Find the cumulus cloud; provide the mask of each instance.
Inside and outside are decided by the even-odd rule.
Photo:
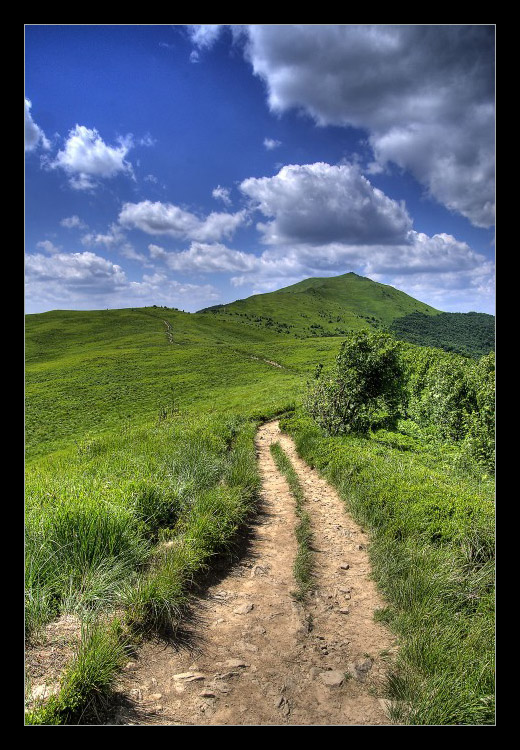
[[[173,204],[159,202],[143,201],[139,203],[125,203],[119,215],[119,221],[122,226],[132,229],[138,229],[150,235],[167,235],[180,239],[188,239],[203,242],[215,242],[224,237],[231,237],[239,226],[245,223],[247,219],[246,211],[241,211],[233,214],[213,212],[204,218],[200,218],[194,214]]]
[[[123,230],[118,224],[112,223],[106,233],[101,233],[91,232],[83,236],[81,240],[82,244],[89,246],[101,245],[107,248],[113,248],[119,246],[126,240],[126,236]]]
[[[494,32],[492,26],[396,25],[300,25],[296,26],[252,25],[248,27],[247,55],[255,72],[267,85],[269,105],[273,111],[282,112],[292,108],[304,109],[320,125],[342,125],[368,129],[377,162],[381,164],[391,161],[412,172],[437,200],[466,216],[477,226],[488,226],[493,222],[494,108]]]
[[[87,225],[76,215],[72,215],[74,216],[64,218],[60,221],[60,225],[66,228],[73,229],[77,228],[78,229],[86,229]]]
[[[170,269],[183,273],[190,273],[194,272],[203,273],[248,272],[253,272],[259,268],[261,261],[252,253],[248,253],[231,249],[219,243],[211,244],[196,242],[192,242],[189,249],[179,252],[169,252],[160,246],[152,244],[148,245],[151,258],[165,263]]]
[[[112,178],[119,174],[124,174],[133,177],[133,169],[131,163],[125,159],[133,144],[131,137],[119,138],[117,146],[110,146],[105,143],[96,129],[90,129],[84,126],[77,125],[70,131],[63,150],[59,151],[54,161],[50,162],[49,167],[63,169],[69,177],[69,184],[76,190],[91,190],[97,186],[99,179]]]
[[[372,174],[391,162],[412,173],[432,197],[452,210],[466,216],[475,226],[488,227],[494,222],[494,27],[484,25],[350,25],[334,24],[270,25],[255,24],[231,28],[235,39],[243,39],[245,55],[257,76],[265,82],[269,107],[278,114],[293,109],[305,112],[319,125],[350,126],[366,130],[375,157],[370,166]],[[190,34],[195,45],[211,47],[222,28],[200,26],[191,28]]]
[[[36,243],[36,247],[43,249],[46,252],[50,254],[55,254],[60,251],[60,247],[55,246],[52,242],[48,240],[43,240],[45,241],[40,241]]]
[[[218,298],[218,294],[211,284],[198,285],[180,282],[160,273],[144,274],[140,281],[130,281],[121,267],[109,260],[91,252],[69,254],[59,253],[48,257],[41,254],[28,255],[26,259],[26,291],[29,311],[34,310],[63,308],[68,309],[92,309],[93,303],[99,307],[123,307],[137,305],[165,304],[169,306],[184,307],[194,310]]]
[[[24,115],[25,137],[25,151],[33,151],[40,145],[47,150],[50,148],[50,144],[43,131],[33,120],[31,113],[32,104],[30,100],[26,98],[24,104]]]
[[[212,196],[217,200],[221,200],[227,206],[231,205],[230,189],[218,185],[212,192]]]
[[[266,137],[263,142],[264,147],[268,150],[273,150],[280,146],[281,145],[281,141],[274,139]]]
[[[262,212],[271,221],[257,225],[267,244],[284,244],[301,243],[319,245],[334,242],[353,244],[404,244],[413,225],[403,203],[391,199],[380,190],[374,187],[355,165],[349,164],[334,166],[324,163],[315,164],[284,166],[277,175],[270,177],[245,179],[240,186],[241,191],[251,200],[252,206]]]
[[[80,253],[56,253],[48,257],[40,254],[28,255],[26,259],[26,274],[29,285],[38,285],[50,283],[58,284],[65,289],[85,290],[90,294],[100,294],[115,290],[127,283],[126,276],[122,268],[108,260],[90,252]]]
[[[223,27],[221,24],[197,24],[188,26],[188,33],[193,44],[199,48],[203,49],[212,47],[219,36]]]

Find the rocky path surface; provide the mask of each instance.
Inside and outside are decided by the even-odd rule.
[[[374,611],[383,604],[369,576],[366,533],[349,517],[335,491],[299,458],[292,440],[280,432],[277,421],[262,426],[257,435],[257,452],[262,481],[261,504],[244,557],[217,582],[207,587],[197,602],[195,622],[188,647],[178,650],[163,643],[145,644],[135,662],[128,663],[120,689],[125,701],[113,723],[145,725],[390,725],[382,698],[378,697],[388,655],[396,646],[387,629],[373,621]],[[305,489],[306,509],[312,519],[315,590],[302,605],[291,596],[295,588],[292,569],[296,553],[295,524],[295,502],[270,453],[270,445],[278,441],[289,456]]]

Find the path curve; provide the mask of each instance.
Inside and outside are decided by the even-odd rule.
[[[281,433],[277,421],[264,424],[257,433],[256,443],[262,486],[259,509],[245,556],[219,582],[207,588],[197,605],[197,622],[190,649],[178,651],[163,644],[145,644],[136,663],[129,664],[120,689],[132,706],[120,709],[116,724],[170,725],[389,725],[384,701],[378,697],[386,665],[383,655],[392,651],[396,644],[387,630],[373,620],[374,611],[383,604],[370,577],[366,535],[347,513],[341,500],[329,484],[299,458],[292,440]],[[273,442],[279,442],[292,461],[305,491],[305,507],[311,518],[315,567],[315,590],[302,605],[291,596],[295,586],[292,569],[297,547],[294,530],[296,525],[295,502],[269,451]]]

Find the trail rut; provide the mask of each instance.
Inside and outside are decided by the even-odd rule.
[[[126,700],[113,723],[151,725],[390,725],[384,702],[379,696],[386,665],[385,656],[396,648],[392,635],[372,618],[376,609],[384,605],[371,578],[367,551],[368,537],[346,512],[336,492],[298,457],[293,441],[279,430],[278,422],[271,422],[258,429],[256,443],[262,483],[261,501],[245,555],[222,579],[206,588],[196,605],[196,621],[189,646],[178,651],[166,644],[148,643],[143,647],[136,662],[128,665],[120,689]],[[302,605],[291,596],[295,588],[292,569],[297,547],[294,530],[296,525],[295,502],[270,453],[270,445],[278,441],[289,456],[305,490],[305,506],[312,523],[315,589]]]

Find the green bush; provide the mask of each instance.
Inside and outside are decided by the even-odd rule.
[[[400,345],[393,337],[385,333],[364,331],[350,334],[341,346],[332,374],[328,378],[319,376],[307,393],[306,408],[318,424],[326,429],[329,434],[342,434],[350,432],[365,433],[375,426],[394,424],[399,415],[403,398],[404,370],[399,354]]]

